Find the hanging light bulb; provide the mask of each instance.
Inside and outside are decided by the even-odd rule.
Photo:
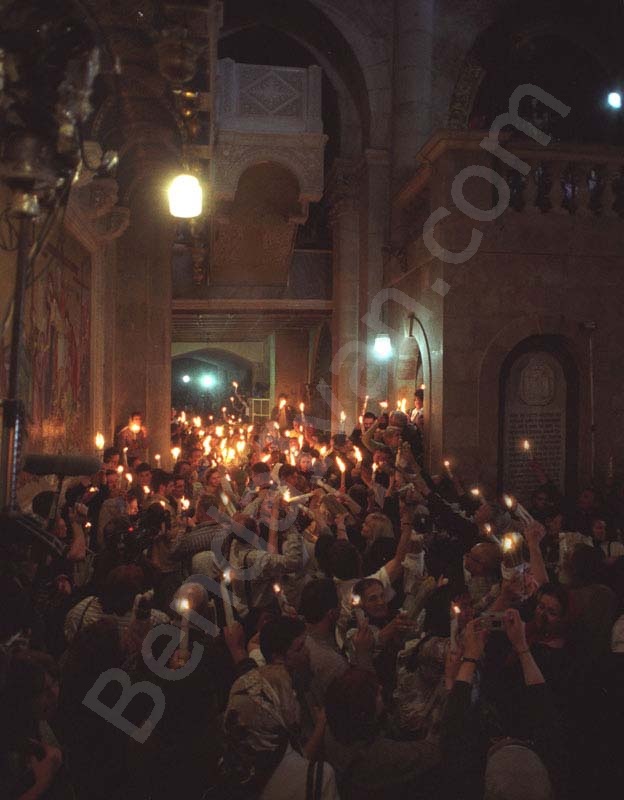
[[[193,218],[198,216],[202,213],[203,201],[203,193],[202,188],[198,180],[194,175],[186,174],[180,174],[173,180],[168,189],[169,207],[170,212],[173,217],[187,219]]]

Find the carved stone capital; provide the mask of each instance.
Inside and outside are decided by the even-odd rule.
[[[130,209],[122,206],[115,206],[106,215],[98,217],[95,223],[95,227],[98,238],[103,242],[109,242],[120,237],[125,232],[129,225],[130,221]]]
[[[96,178],[84,184],[74,191],[76,201],[87,218],[91,220],[96,220],[110,213],[117,203],[118,197],[118,186],[117,181],[112,178]]]

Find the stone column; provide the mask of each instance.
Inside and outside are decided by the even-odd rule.
[[[162,204],[158,187],[147,185],[133,197],[131,225],[118,243],[114,372],[115,390],[113,409],[115,425],[125,424],[132,409],[142,411],[150,435],[150,459],[157,453],[161,453],[163,466],[167,466],[170,459],[171,358],[171,253],[173,224]]]
[[[308,381],[309,343],[309,334],[307,329],[297,330],[288,330],[276,331],[273,338],[275,350],[275,388],[274,403],[281,392],[289,395],[291,404],[297,404],[305,399],[305,386]]]
[[[435,0],[397,0],[395,26],[395,84],[394,111],[395,124],[394,131],[394,172],[393,181],[395,186],[412,173],[415,167],[415,156],[431,133],[432,115],[432,65]]]
[[[331,409],[332,432],[338,431],[340,426],[340,414],[343,410],[347,417],[345,429],[350,432],[359,413],[359,397],[363,393],[360,386],[360,372],[363,346],[359,339],[360,303],[360,196],[361,184],[359,167],[351,162],[337,160],[329,180],[328,195],[331,206],[331,221],[333,229],[333,302],[332,335],[333,350],[331,391],[320,392],[326,400],[328,416]]]
[[[361,250],[362,254],[360,296],[360,333],[361,351],[359,355],[361,362],[361,378],[360,395],[368,394],[372,399],[383,400],[387,394],[388,365],[377,362],[373,354],[375,336],[379,331],[373,326],[364,324],[365,313],[370,311],[374,300],[384,287],[384,247],[387,242],[388,234],[390,203],[389,196],[390,166],[387,150],[369,149],[365,152],[363,167],[366,177],[365,188],[361,195],[366,206],[362,210]],[[393,333],[393,346],[398,347],[399,341]]]

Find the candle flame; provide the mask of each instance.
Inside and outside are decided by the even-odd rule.
[[[122,475],[124,471],[124,467],[121,465],[119,465],[116,470],[118,474],[119,475],[121,476]]]
[[[188,611],[190,608],[190,604],[188,600],[189,599],[180,599],[178,602],[178,610],[179,612]]]
[[[346,420],[346,413],[343,411],[341,411],[340,414],[340,421],[344,423]]]
[[[506,506],[509,510],[511,510],[514,504],[514,500],[513,496],[506,494],[503,495],[503,500]]]
[[[222,575],[223,581],[227,584],[231,583],[232,574],[232,570],[228,567],[223,571]]]
[[[131,473],[126,473],[125,477],[127,482],[130,484],[132,483],[133,479],[133,477]]]
[[[426,384],[424,383],[422,383],[420,387],[420,389],[424,391],[426,388]]]
[[[486,534],[490,535],[492,532],[492,527],[490,523],[485,523],[484,528]]]
[[[193,418],[193,423],[194,427],[199,428],[203,427],[202,426],[202,422],[201,417],[197,416]]]
[[[475,487],[470,490],[472,495],[475,497],[479,497],[481,493],[479,488],[477,487]]]
[[[304,413],[305,407],[305,405],[302,401],[299,405],[299,409],[302,414]]]
[[[346,466],[344,462],[340,457],[336,457],[336,463],[341,473],[344,473],[346,469]]]
[[[357,447],[354,447],[354,451],[355,457],[357,462],[361,462],[363,457],[362,458],[362,453],[359,447],[355,446]]]
[[[133,423],[130,427],[130,428],[133,433],[137,433],[140,432],[141,428],[141,426],[135,423]]]
[[[528,439],[525,439],[523,443],[523,447],[526,452],[529,452],[531,448],[530,443]]]
[[[161,460],[161,456],[160,454],[156,454],[155,457],[156,462],[157,462],[159,465]]]
[[[104,436],[99,432],[98,432],[95,437],[95,441],[96,449],[98,450],[102,450],[104,449],[105,443]]]
[[[179,457],[181,452],[181,448],[177,447],[175,447],[171,449],[171,453],[175,461],[177,461]]]
[[[319,452],[321,456],[321,457],[325,457],[325,456],[327,453],[327,448],[324,444],[323,447],[322,445]]]
[[[279,402],[279,408],[280,410],[284,408],[286,404],[286,400],[285,399],[281,399]]]
[[[279,583],[274,583],[273,586],[273,591],[276,595],[281,593],[282,591],[282,589]]]
[[[247,444],[243,441],[238,441],[236,444],[236,449],[238,453],[242,455],[242,454],[245,450]]]
[[[286,503],[290,502],[291,498],[290,490],[288,489],[286,489],[283,494],[283,497]]]
[[[361,603],[361,598],[360,596],[356,594],[352,594],[352,596],[351,600],[352,606],[356,607],[360,605]]]
[[[461,610],[460,606],[456,604],[452,604],[452,608],[453,612],[455,615],[459,615],[461,614]]]
[[[269,454],[262,456],[261,460],[263,463],[267,463],[271,458],[271,455]]]
[[[233,380],[232,385],[235,389],[237,389],[239,385],[238,382],[234,381]]]
[[[514,547],[514,541],[512,537],[508,536],[504,538],[503,543],[503,548],[505,552],[510,552]]]
[[[401,401],[400,406],[400,410],[404,413],[406,412],[407,404],[407,399],[405,398],[404,397]]]
[[[445,469],[449,469],[450,467],[450,460],[446,459],[448,460],[444,460],[443,464],[444,464]]]
[[[143,491],[146,496],[150,494],[150,488],[147,486],[143,486]]]
[[[381,401],[379,404],[381,409],[384,411],[388,408],[388,402],[386,401]]]
[[[180,502],[180,503],[182,510],[187,511],[190,507],[190,500],[184,497],[183,497]]]

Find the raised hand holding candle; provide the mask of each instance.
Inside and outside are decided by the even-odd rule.
[[[226,627],[232,625],[234,621],[234,617],[230,594],[228,590],[231,579],[231,568],[226,568],[223,572],[222,580],[220,584],[220,589],[224,610]]]

